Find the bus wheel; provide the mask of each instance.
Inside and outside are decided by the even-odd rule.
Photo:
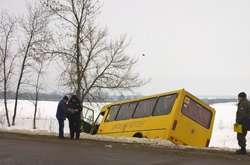
[[[136,133],[132,136],[138,138],[143,138],[143,137],[142,133],[137,132],[138,133]]]

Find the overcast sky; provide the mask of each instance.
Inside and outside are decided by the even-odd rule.
[[[110,33],[113,37],[118,37],[122,34],[126,34],[132,40],[128,51],[130,55],[139,58],[139,64],[134,71],[140,73],[143,78],[150,78],[151,82],[137,91],[143,94],[155,93],[180,88],[185,88],[196,95],[209,95],[214,96],[235,95],[242,90],[250,93],[250,0],[104,0],[102,12],[98,20],[101,26],[108,28]],[[0,0],[0,9],[6,8],[16,13],[23,13],[25,6],[25,0]],[[59,68],[51,68],[51,73],[47,76],[52,80],[46,81],[51,83],[50,88],[54,88],[56,84],[53,78]],[[143,52],[146,56],[142,56]]]

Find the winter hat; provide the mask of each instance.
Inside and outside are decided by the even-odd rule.
[[[63,100],[67,100],[66,101],[68,100],[68,96],[65,95],[63,98]]]
[[[244,92],[242,92],[238,94],[238,97],[243,98],[247,98],[247,94]]]

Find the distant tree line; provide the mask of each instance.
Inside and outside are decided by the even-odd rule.
[[[237,99],[235,98],[217,98],[213,99],[204,99],[202,100],[208,104],[224,103],[231,102],[237,102]]]
[[[105,96],[98,98],[96,95],[95,99],[94,99],[91,97],[83,101],[88,101],[100,103],[103,102],[110,102],[124,100],[129,99],[133,99],[143,97],[142,95],[108,95],[106,94]],[[58,101],[62,98],[62,94],[52,93],[39,93],[39,101]],[[235,98],[210,98],[212,99],[203,98],[202,100],[208,104],[224,103],[231,102],[237,102],[237,99]],[[35,97],[35,93],[25,92],[21,92],[19,96],[20,100],[33,100]],[[13,92],[8,92],[7,95],[7,99],[11,100],[15,99],[15,93]],[[0,99],[4,99],[4,95],[3,92],[0,92]],[[91,100],[92,98],[93,100]]]
[[[143,96],[139,95],[108,95],[106,94],[105,96],[98,98],[98,96],[94,97],[95,98],[90,97],[84,101],[88,102],[88,101],[100,103],[103,102],[109,102],[122,100],[129,99],[138,98]],[[58,101],[62,98],[62,94],[52,93],[39,93],[39,101]],[[36,93],[24,92],[20,92],[19,95],[19,100],[29,100],[34,101],[34,100]],[[7,92],[7,99],[10,100],[14,100],[15,98],[15,92]],[[3,92],[0,92],[0,99],[4,100],[4,96]]]

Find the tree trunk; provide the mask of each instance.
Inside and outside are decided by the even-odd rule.
[[[13,127],[15,125],[15,121],[17,108],[19,93],[20,87],[22,80],[25,67],[27,58],[28,57],[28,53],[31,43],[33,36],[33,32],[31,32],[28,44],[26,48],[26,49],[22,63],[20,75],[18,81],[17,87],[16,89],[15,100],[14,111],[12,119],[12,123]]]
[[[7,73],[6,68],[6,61],[7,55],[8,43],[8,39],[9,35],[8,35],[5,42],[5,52],[3,61],[4,65],[3,63],[4,69],[4,103],[6,116],[8,127],[12,126],[10,124],[8,109],[7,98],[7,85],[8,77],[6,71]]]
[[[35,103],[35,109],[33,119],[33,129],[36,129],[36,118],[37,110],[38,100],[36,98]]]
[[[7,82],[6,67],[6,57],[4,57],[4,103],[6,116],[8,127],[12,126],[10,124],[8,109],[7,98]]]
[[[39,95],[38,87],[36,87],[36,93],[35,102],[35,106],[33,120],[33,129],[36,129],[36,119],[38,104],[38,93]]]
[[[15,100],[14,111],[12,119],[12,123],[13,127],[15,125],[15,121],[17,109],[17,107],[19,95],[20,86],[21,84],[24,70],[27,57],[28,56],[25,56],[22,63],[21,72],[19,77],[17,86],[15,96]]]
[[[35,102],[34,106],[35,105],[33,120],[33,129],[36,129],[36,117],[38,105],[39,95],[39,88],[40,76],[42,72],[42,66],[43,68],[42,63],[39,69],[36,81],[35,89],[36,87]]]
[[[80,28],[79,25],[77,29],[76,44],[76,49],[77,53],[76,51],[77,56],[76,60],[77,76],[77,87],[76,94],[78,98],[82,101],[84,100],[82,100],[81,89],[81,75],[80,64],[81,66],[80,57],[81,55],[80,50],[81,52],[80,47]]]

